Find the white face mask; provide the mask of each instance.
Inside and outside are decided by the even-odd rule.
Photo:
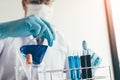
[[[53,6],[49,6],[44,4],[35,5],[37,4],[28,4],[28,7],[26,16],[34,15],[38,15],[42,18],[50,22],[52,22],[53,12]]]

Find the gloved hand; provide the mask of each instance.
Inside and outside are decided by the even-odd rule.
[[[101,58],[93,51],[87,47],[87,45],[86,41],[83,41],[82,44],[83,50],[89,50],[90,53],[89,53],[91,56],[91,66],[94,67],[99,66],[101,62]],[[92,70],[94,74],[95,71],[96,70]],[[84,54],[84,55],[88,55],[86,54],[88,53]]]
[[[49,23],[38,16],[37,15],[34,15],[21,19],[14,21],[2,23],[0,25],[0,39],[3,39],[9,37],[26,37],[32,35],[35,37],[39,36],[43,38],[46,38],[48,42],[48,45],[51,46],[53,45],[53,41],[55,40],[55,35],[54,30],[53,30],[51,25],[49,24],[51,23]]]

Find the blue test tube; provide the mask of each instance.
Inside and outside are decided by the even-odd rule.
[[[80,57],[78,56],[74,56],[75,66],[75,68],[80,68]],[[76,70],[76,75],[78,80],[82,79],[81,78],[81,76],[80,69]]]
[[[75,74],[75,70],[72,68],[75,68],[75,65],[74,56],[68,56],[68,59],[69,69],[73,69],[71,70],[70,71],[70,80],[75,80],[76,78]]]

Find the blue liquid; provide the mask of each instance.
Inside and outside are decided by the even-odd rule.
[[[74,56],[68,56],[68,59],[69,69],[71,69],[75,68]],[[70,70],[70,80],[75,80],[76,78],[75,74],[75,70]]]
[[[68,56],[69,69],[78,68],[80,68],[80,57],[78,56]],[[81,75],[80,70],[70,70],[70,80],[80,80],[81,79]]]
[[[80,57],[78,56],[74,56],[75,66],[75,68],[80,68]],[[81,75],[80,70],[76,70],[76,73],[77,79],[81,79]]]
[[[27,54],[32,54],[33,64],[40,64],[41,63],[43,59],[48,46],[42,45],[25,45],[21,47],[20,50],[24,57],[26,57]]]

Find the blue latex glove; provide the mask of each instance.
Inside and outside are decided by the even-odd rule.
[[[49,23],[38,16],[37,15],[34,15],[21,19],[14,21],[2,23],[0,25],[0,38],[3,39],[9,37],[26,37],[32,35],[36,37],[39,36],[43,38],[46,38],[48,42],[48,45],[51,46],[53,45],[53,41],[55,40],[55,35],[54,30],[53,30],[51,25],[49,24],[51,23]]]
[[[44,57],[46,51],[48,47],[49,46],[41,45],[25,45],[21,47],[20,50],[23,56],[26,57],[27,54],[32,54],[33,64],[40,64],[42,61]]]
[[[69,69],[73,69],[71,70],[70,71],[70,80],[75,80],[77,78],[75,74],[77,72],[72,68],[75,68],[75,61],[74,56],[68,56],[68,61]]]

